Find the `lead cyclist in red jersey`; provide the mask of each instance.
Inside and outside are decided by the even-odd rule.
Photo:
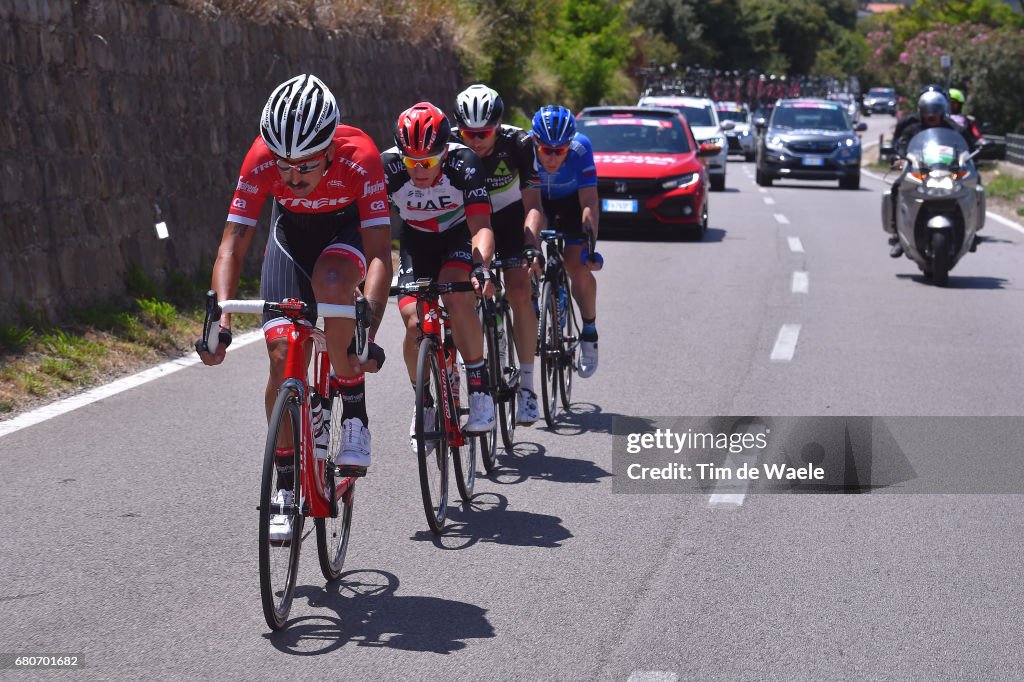
[[[270,232],[261,274],[261,299],[276,301],[295,297],[310,303],[353,304],[360,282],[371,306],[371,340],[384,311],[392,277],[388,199],[379,151],[371,138],[358,128],[340,124],[337,103],[327,86],[315,76],[306,74],[289,79],[274,90],[263,111],[260,130],[242,165],[213,270],[212,285],[220,300],[234,298],[246,252],[252,241],[258,217],[267,198],[274,198]],[[366,410],[363,371],[377,372],[385,357],[377,344],[371,344],[371,356],[363,366],[349,350],[355,323],[351,318],[324,319],[328,351],[343,388],[343,441],[336,464],[364,469],[370,462],[370,440]],[[265,395],[268,415],[284,376],[288,323],[265,316],[263,327],[270,359],[270,372]],[[218,365],[224,360],[224,343],[215,354],[199,353],[205,365]],[[278,464],[285,481],[291,456],[282,442]],[[230,340],[230,317],[224,315],[222,336]],[[278,540],[286,539],[291,529],[280,528]],[[316,324],[315,312],[307,322]]]

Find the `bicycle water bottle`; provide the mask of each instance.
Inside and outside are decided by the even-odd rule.
[[[314,392],[311,397],[312,428],[314,439],[314,453],[317,460],[327,460],[329,456],[330,432],[331,407],[328,401]]]
[[[567,325],[567,321],[568,299],[568,295],[565,288],[559,288],[558,295],[558,312],[559,326],[563,328]]]

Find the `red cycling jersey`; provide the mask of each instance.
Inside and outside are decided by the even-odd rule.
[[[331,213],[339,211],[354,202],[358,205],[361,229],[390,226],[390,214],[383,167],[378,149],[370,137],[357,128],[338,124],[334,135],[335,151],[333,162],[312,193],[305,197],[296,197],[283,181],[275,163],[276,159],[260,136],[255,139],[243,163],[227,220],[255,227],[266,198],[272,195],[285,211],[304,214]]]

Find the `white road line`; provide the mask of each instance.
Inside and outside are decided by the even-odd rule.
[[[809,290],[809,273],[802,271],[794,271],[792,274],[792,293],[798,293],[807,294]]]
[[[633,671],[628,678],[626,682],[678,682],[679,678],[678,673],[667,671]]]
[[[763,200],[765,204],[769,205],[773,205],[776,203],[774,199],[766,196],[767,197],[763,197]]]
[[[778,223],[783,224],[790,224],[789,220],[786,216],[782,214],[776,213],[774,217]]]
[[[755,467],[765,448],[745,448],[742,454],[728,454],[722,467],[730,472],[730,478],[719,478],[715,485],[714,492],[709,496],[708,507],[737,507],[742,506],[750,486],[750,480],[746,478],[733,478],[742,467],[750,468]],[[744,433],[755,434],[762,433],[761,429],[748,425]]]
[[[759,187],[758,190],[761,193],[767,193],[768,190],[767,189],[763,187]]]
[[[800,332],[801,325],[797,324],[783,324],[779,331],[770,356],[770,361],[786,362],[790,361],[794,356]]]
[[[143,371],[57,402],[17,416],[9,420],[0,422],[0,437],[39,423],[176,372],[201,362],[198,356],[192,354]],[[231,352],[263,338],[263,331],[259,329],[235,337],[227,352]]]
[[[799,237],[788,237],[787,240],[791,251],[797,253],[804,253],[804,248],[801,241]]]
[[[1024,225],[997,214],[990,211],[986,211],[986,217],[1012,229],[1024,234]],[[889,183],[882,176],[862,168],[862,174],[877,180]]]

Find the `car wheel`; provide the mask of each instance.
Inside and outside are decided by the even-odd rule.
[[[765,174],[759,169],[756,172],[755,177],[756,183],[760,186],[764,187],[768,187],[772,186],[773,179]]]
[[[849,190],[859,190],[860,186],[860,176],[859,175],[852,177],[839,179],[839,185],[840,189]]]
[[[746,162],[753,162],[755,159],[755,153],[751,152],[747,153],[746,152],[744,156]]]
[[[720,175],[714,175],[710,176],[710,189],[713,191],[724,191],[725,187],[725,175],[724,174]]]
[[[709,217],[708,201],[705,199],[702,208],[702,213],[700,222],[695,226],[689,229],[688,236],[692,241],[698,242],[703,241],[708,227]]]

